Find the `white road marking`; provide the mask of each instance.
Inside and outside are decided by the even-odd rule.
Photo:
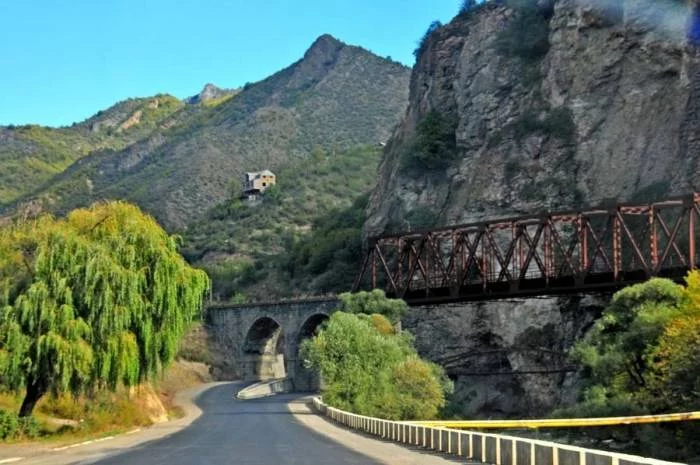
[[[52,448],[53,451],[61,451],[69,449],[94,443],[113,439],[117,436],[108,436],[102,438],[91,440],[69,445],[55,448]]]

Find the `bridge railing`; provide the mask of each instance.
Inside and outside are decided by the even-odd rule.
[[[494,465],[681,465],[676,462],[671,462],[631,455],[585,448],[546,441],[486,433],[448,429],[380,419],[351,413],[325,405],[319,397],[312,399],[316,410],[335,421],[356,430],[388,440],[467,458],[471,460]]]
[[[623,204],[572,212],[555,212],[376,237],[369,240],[361,272],[354,286],[355,290],[381,288],[390,296],[412,301],[468,300],[505,295],[524,295],[582,291],[609,288],[645,280],[653,276],[665,276],[678,279],[697,266],[700,255],[696,247],[698,232],[696,224],[700,218],[700,194],[693,194],[644,205]]]

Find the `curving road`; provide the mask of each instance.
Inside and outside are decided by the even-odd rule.
[[[298,465],[353,464],[372,465],[381,463],[347,448],[303,425],[294,415],[311,415],[311,413],[290,413],[290,403],[303,402],[299,395],[282,395],[264,399],[240,401],[233,397],[240,386],[230,384],[213,387],[198,397],[197,404],[203,410],[202,415],[186,429],[165,438],[147,443],[95,463],[101,465],[232,465]]]

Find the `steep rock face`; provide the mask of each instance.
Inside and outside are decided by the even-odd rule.
[[[499,35],[512,22],[513,12],[502,6],[490,5],[473,14],[455,20],[431,35],[411,77],[410,105],[402,125],[393,134],[380,169],[378,185],[372,198],[365,230],[370,235],[397,228],[414,209],[424,207],[439,213],[438,223],[453,224],[517,213],[572,207],[609,201],[657,198],[672,192],[688,192],[697,182],[699,65],[698,57],[684,43],[635,21],[641,14],[632,2],[623,2],[621,17],[628,22],[611,20],[598,10],[568,0],[557,1],[549,25],[549,52],[534,63],[500,54],[497,45]],[[456,118],[457,160],[446,169],[415,172],[404,167],[403,159],[412,149],[417,123],[432,110]]]
[[[615,10],[604,11],[580,1],[558,0],[546,18],[548,49],[534,61],[505,54],[499,41],[516,20],[516,12],[494,3],[466,14],[434,32],[425,43],[411,79],[408,111],[387,145],[370,204],[363,234],[370,236],[389,231],[446,224],[458,224],[545,210],[566,209],[618,200],[645,201],[691,190],[698,183],[700,64],[696,51],[684,42],[683,20],[659,26],[652,13],[635,1],[621,1]],[[576,399],[579,386],[576,373],[514,374],[520,371],[545,371],[559,363],[541,354],[566,352],[598,316],[608,297],[566,299],[556,298],[493,302],[413,310],[403,324],[416,335],[419,352],[444,365],[457,383],[456,402],[463,415],[526,416],[541,414]],[[408,163],[418,144],[420,122],[437,112],[454,133],[454,158],[440,167],[422,168]]]
[[[567,298],[551,298],[505,301],[474,304],[460,304],[414,308],[402,321],[403,327],[415,335],[417,348],[421,355],[443,366],[448,374],[455,382],[455,393],[451,399],[455,413],[465,416],[507,417],[540,416],[559,406],[569,404],[576,400],[579,390],[578,377],[566,355],[573,343],[581,337],[599,314],[608,296],[578,296]]]

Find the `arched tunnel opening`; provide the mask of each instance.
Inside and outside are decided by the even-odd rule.
[[[314,336],[321,327],[323,323],[327,321],[329,317],[325,314],[317,314],[308,318],[299,330],[295,343],[295,359],[293,362],[293,369],[294,387],[297,392],[315,392],[320,390],[321,384],[320,374],[314,370],[306,367],[300,352],[303,341]]]
[[[255,381],[282,378],[287,375],[285,367],[284,350],[285,345],[283,327],[273,319],[266,316],[257,320],[248,331],[243,346],[242,355],[241,374],[244,380]]]

